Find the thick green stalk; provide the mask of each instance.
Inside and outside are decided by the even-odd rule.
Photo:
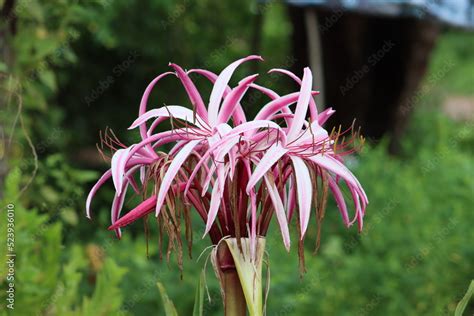
[[[244,294],[238,275],[237,270],[233,269],[228,271],[224,273],[225,291],[225,316],[245,316],[247,308]]]
[[[225,316],[245,316],[247,308],[244,294],[232,255],[226,243],[224,242],[219,245],[218,252],[219,268],[223,283]]]
[[[256,247],[254,257],[252,254],[250,243],[250,239],[246,238],[241,238],[241,248],[235,238],[227,238],[225,241],[231,252],[245,298],[250,316],[263,316],[262,284],[262,266],[265,247],[265,238],[257,238]]]

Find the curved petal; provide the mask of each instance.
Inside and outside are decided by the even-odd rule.
[[[306,116],[310,98],[311,98],[312,80],[312,75],[310,70],[306,67],[304,70],[304,74],[299,97],[297,103],[295,111],[295,115],[288,134],[288,141],[290,142],[297,138],[305,121]]]
[[[318,117],[318,123],[322,126],[329,118],[331,116],[335,113],[335,110],[334,110],[330,107],[321,112]]]
[[[93,198],[98,190],[112,175],[111,168],[104,173],[92,188],[89,193],[86,200],[86,217],[90,219],[91,218],[90,209],[91,202]]]
[[[255,117],[255,120],[259,120],[266,119],[271,116],[285,108],[286,108],[290,105],[298,100],[300,92],[295,92],[293,93],[279,97],[271,101],[264,106],[262,108],[257,114]]]
[[[174,178],[179,171],[182,165],[195,147],[202,141],[200,140],[193,140],[184,146],[173,159],[166,173],[163,178],[157,197],[156,212],[156,216],[158,216],[164,201],[169,188]]]
[[[195,125],[201,128],[205,129],[204,124],[205,124],[203,119],[191,110],[182,106],[170,105],[171,106],[166,106],[156,109],[151,110],[143,114],[135,120],[132,124],[128,129],[133,129],[142,124],[151,118],[160,117],[168,117],[183,120]]]
[[[290,71],[283,69],[277,68],[269,70],[269,73],[278,72],[278,73],[282,73],[290,77],[291,78],[301,86],[302,82],[300,78]],[[311,121],[318,119],[318,111],[314,98],[310,97],[309,104]]]
[[[282,201],[275,183],[269,176],[266,175],[264,176],[269,195],[272,201],[280,228],[284,244],[287,251],[291,250],[290,249],[290,238],[288,224],[287,219]]]
[[[269,149],[261,159],[257,165],[254,171],[249,179],[246,189],[248,195],[250,191],[257,183],[268,171],[280,158],[288,152],[288,149],[286,149],[277,144],[275,144]]]
[[[236,108],[233,113],[232,115],[234,123],[234,125],[238,125],[247,121],[246,118],[245,114],[240,104],[237,104]],[[209,70],[201,69],[192,69],[187,72],[190,73],[196,73],[201,75],[208,79],[211,83],[215,83],[218,77],[219,76]],[[227,85],[222,96],[225,97],[231,92],[231,88]]]
[[[271,99],[273,100],[279,98],[280,96],[274,91],[270,89],[260,85],[252,83],[250,86],[250,87],[255,89],[266,95]]]
[[[349,226],[350,224],[347,208],[343,195],[336,182],[331,176],[328,176],[329,183],[329,187],[331,190],[335,199],[337,205],[339,209],[344,222],[346,226]]]
[[[252,55],[247,57],[240,59],[234,62],[225,68],[220,74],[215,83],[211,93],[208,110],[209,120],[210,125],[213,126],[217,124],[217,120],[219,108],[220,103],[226,88],[232,75],[238,66],[247,61],[255,59],[263,60],[261,56]]]
[[[156,203],[157,199],[156,195],[151,196],[153,197],[148,198],[115,222],[115,223],[108,227],[108,230],[114,230],[126,226],[140,218],[150,213],[154,210]]]
[[[328,171],[330,171],[344,179],[348,184],[349,186],[354,187],[358,187],[358,183],[353,175],[349,169],[337,160],[328,155],[318,154],[313,156],[309,157],[309,159]]]
[[[208,233],[211,228],[213,223],[214,223],[221,201],[221,197],[220,186],[214,186],[212,191],[210,205],[206,226],[205,232],[203,236],[203,238]]]
[[[174,73],[170,72],[166,72],[162,74],[161,74],[152,80],[148,85],[142,97],[139,108],[139,112],[138,115],[140,116],[146,112],[146,109],[147,105],[149,96],[151,93],[154,87],[157,83],[159,81],[163,78],[169,75],[174,75]],[[142,139],[146,139],[146,126],[141,124],[140,128],[140,132]]]
[[[126,164],[128,160],[127,158],[134,145],[131,146],[124,149],[120,149],[115,152],[112,158],[111,164],[111,168],[113,181],[117,194],[120,194],[122,189],[123,180],[125,172]]]
[[[309,141],[314,144],[315,143],[321,142],[325,140],[329,140],[329,136],[326,130],[319,124],[318,120],[314,120],[311,124],[304,132],[305,133],[295,141],[295,144],[303,144],[309,142]]]
[[[302,159],[293,155],[291,158],[294,167],[296,184],[298,205],[299,205],[300,220],[301,230],[301,238],[303,238],[307,229],[309,221],[311,208],[312,190],[312,185],[309,171],[306,165]]]
[[[123,185],[121,192],[122,193],[115,193],[115,195],[113,199],[111,210],[111,218],[112,226],[120,216],[120,212],[123,206],[128,186],[128,180],[126,180]],[[115,229],[116,236],[120,239],[122,234],[120,229]]]
[[[169,66],[173,67],[182,83],[190,99],[192,104],[196,111],[199,116],[204,119],[207,124],[208,113],[205,106],[201,96],[196,87],[185,71],[178,65],[170,62]]]
[[[233,113],[236,107],[239,103],[243,96],[249,88],[249,85],[257,79],[258,75],[251,75],[239,82],[239,85],[236,87],[225,97],[218,115],[217,123],[223,123],[227,122]]]

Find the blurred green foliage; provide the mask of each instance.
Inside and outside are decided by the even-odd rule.
[[[92,223],[84,218],[85,195],[97,173],[79,158],[83,149],[93,146],[98,137],[98,130],[110,126],[120,134],[135,117],[140,96],[147,83],[172,61],[187,67],[200,67],[218,71],[231,60],[252,53],[253,23],[259,11],[264,16],[261,52],[267,62],[258,66],[262,71],[277,66],[289,68],[294,62],[289,51],[290,25],[285,15],[285,8],[278,1],[259,7],[252,1],[155,1],[107,0],[87,1],[57,0],[48,2],[32,0],[17,9],[18,31],[12,43],[15,53],[14,61],[0,64],[0,71],[9,75],[2,83],[2,91],[22,96],[26,135],[30,135],[39,157],[37,175],[26,193],[18,198],[19,190],[27,183],[36,163],[26,141],[25,134],[18,126],[15,136],[18,141],[11,150],[10,171],[2,205],[14,202],[16,218],[16,315],[135,315],[160,314],[164,309],[156,283],[161,282],[180,315],[190,315],[193,310],[195,289],[208,252],[197,262],[197,258],[209,243],[196,232],[192,259],[185,259],[182,280],[173,256],[169,264],[160,260],[156,232],[152,229],[147,257],[147,240],[139,222],[126,230],[120,242],[107,229],[112,188],[102,190],[93,206],[94,218]],[[267,306],[269,315],[441,315],[452,314],[474,275],[473,223],[474,183],[474,128],[472,122],[452,122],[439,113],[438,107],[446,94],[473,94],[474,41],[472,34],[452,31],[443,35],[433,58],[425,84],[427,88],[415,101],[420,105],[404,141],[404,156],[398,159],[387,155],[383,143],[376,147],[369,146],[349,163],[368,193],[370,201],[363,233],[344,229],[333,202],[328,207],[319,254],[312,256],[315,227],[310,230],[306,246],[306,275],[300,280],[294,235],[292,253],[286,254],[276,229],[268,237],[272,285]],[[203,315],[222,315],[220,295],[212,270],[208,269],[206,282],[211,300],[204,303]],[[184,91],[172,80],[164,82],[153,100],[158,105],[164,100],[182,101]],[[295,88],[275,77],[262,75],[259,80],[282,90]],[[12,97],[5,113],[9,124],[17,111],[18,100]],[[2,264],[0,270],[0,288],[5,288],[6,267]],[[0,235],[5,236],[5,220],[0,219]],[[0,292],[0,305],[4,314],[5,294]],[[245,100],[248,112],[255,111],[256,106]],[[0,243],[0,256],[5,258],[5,243]],[[198,81],[200,88],[210,90],[206,81]],[[467,315],[474,312],[472,302],[466,309]],[[252,66],[247,64],[241,71],[247,73]],[[134,201],[126,201],[126,207],[132,206]],[[197,230],[203,226],[196,220]]]
[[[27,209],[17,201],[1,200],[2,205],[14,204],[15,231],[14,236],[14,280],[8,280],[14,283],[15,294],[14,315],[40,315],[44,314],[63,315],[113,315],[117,313],[122,305],[124,297],[118,288],[127,269],[118,266],[113,259],[108,258],[95,267],[90,267],[90,263],[87,259],[85,248],[79,244],[69,245],[67,249],[62,246],[62,225],[60,221],[51,222],[47,215],[40,215],[36,209]],[[20,173],[13,170],[7,180],[4,195],[11,198],[18,195]],[[6,299],[7,295],[6,291],[1,291],[0,296],[2,309],[1,314],[7,316]],[[7,253],[11,253],[6,242],[1,242],[0,247],[0,254],[3,258],[7,258]],[[9,270],[6,265],[2,263],[0,271],[3,286]],[[1,236],[6,236],[6,213],[4,212],[0,229]],[[85,281],[91,288],[92,292],[82,290]],[[90,282],[93,277],[95,282]]]

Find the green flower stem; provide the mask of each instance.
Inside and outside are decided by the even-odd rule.
[[[230,251],[226,243],[224,242],[219,245],[218,252],[218,258],[220,267],[220,271],[223,281],[223,288],[225,299],[224,303],[225,313],[226,316],[245,316],[247,308],[244,294],[236,267]]]
[[[245,316],[247,308],[244,293],[241,286],[238,274],[236,269],[226,271],[224,274],[225,290],[225,316]]]
[[[262,287],[262,266],[265,247],[265,238],[257,238],[255,252],[252,256],[251,244],[249,238],[242,238],[240,247],[235,238],[229,238],[224,240],[229,248],[233,259],[244,294],[250,316],[263,316]]]

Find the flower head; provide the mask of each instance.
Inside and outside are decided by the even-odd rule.
[[[299,85],[299,90],[283,96],[256,83],[257,75],[247,76],[231,89],[229,82],[236,68],[244,62],[262,60],[261,56],[248,56],[229,65],[218,75],[206,70],[196,69],[185,71],[176,64],[169,64],[175,71],[165,73],[155,78],[146,89],[140,104],[138,117],[128,129],[139,129],[141,141],[128,147],[120,144],[111,158],[111,166],[93,187],[87,199],[87,216],[90,217],[90,203],[96,192],[111,177],[116,191],[112,205],[110,229],[115,230],[120,238],[120,229],[153,211],[173,240],[181,240],[180,218],[184,217],[188,231],[190,206],[196,211],[205,223],[204,235],[208,234],[215,245],[225,236],[250,238],[251,250],[259,236],[265,236],[274,213],[278,222],[285,248],[290,249],[290,222],[295,219],[301,242],[304,238],[314,208],[318,220],[322,219],[328,191],[332,192],[344,222],[348,227],[357,221],[360,230],[368,201],[365,192],[357,179],[343,163],[343,156],[351,152],[351,144],[355,136],[346,141],[342,132],[333,130],[330,134],[322,126],[334,112],[331,108],[319,113],[314,98],[319,92],[312,90],[312,73],[305,67],[302,80],[287,70],[275,69],[271,71],[287,75]],[[165,106],[147,111],[148,96],[163,76],[175,75],[184,87],[193,107],[189,108],[177,105]],[[248,120],[240,102],[250,88],[259,91],[270,99],[252,120]],[[213,86],[207,106],[191,78],[191,74],[204,76]],[[129,187],[144,197],[144,201],[121,217],[121,210]],[[350,193],[355,211],[351,220],[342,189],[344,183]],[[156,128],[166,122],[171,123],[171,129],[156,133]],[[173,144],[168,153],[159,152],[159,148],[166,144]]]

